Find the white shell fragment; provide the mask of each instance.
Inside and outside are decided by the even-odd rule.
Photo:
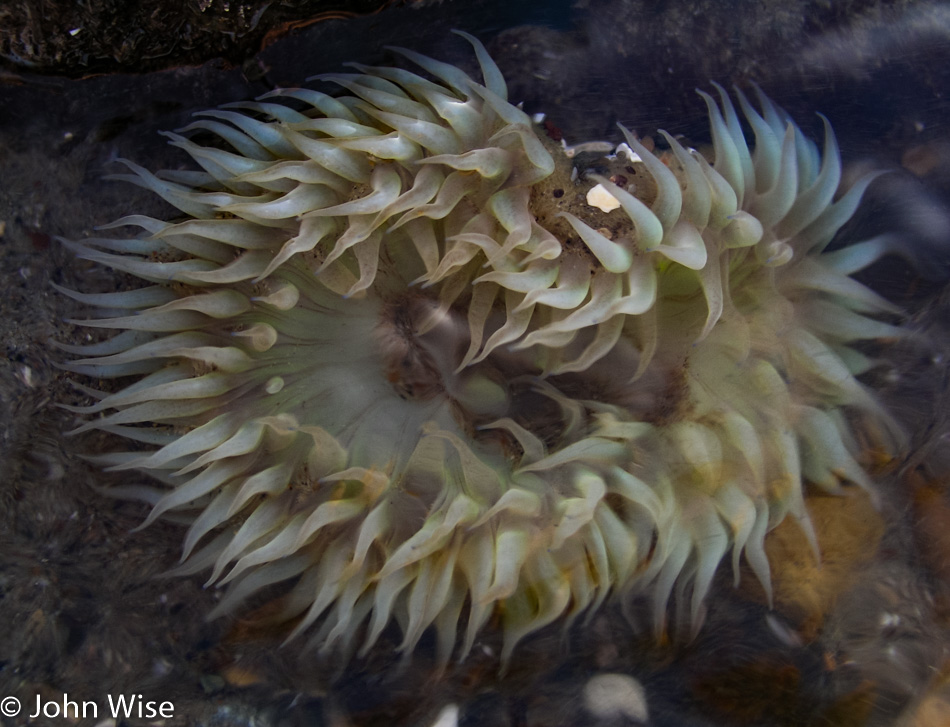
[[[606,189],[602,184],[598,183],[587,192],[586,199],[588,205],[597,208],[606,213],[619,209],[621,205],[617,198]]]

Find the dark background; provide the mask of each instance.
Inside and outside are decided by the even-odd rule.
[[[184,162],[155,132],[185,125],[193,112],[341,68],[342,62],[395,63],[385,44],[407,46],[475,73],[470,47],[449,29],[464,29],[483,39],[508,79],[510,98],[532,113],[543,111],[570,143],[596,139],[619,141],[618,121],[648,136],[659,126],[699,146],[709,140],[704,106],[693,90],[715,80],[725,85],[757,83],[814,137],[821,131],[816,110],[832,119],[849,169],[879,166],[895,170],[872,189],[855,231],[900,230],[922,270],[891,261],[871,272],[871,282],[908,308],[910,324],[925,332],[932,349],[891,348],[904,377],[879,384],[914,430],[938,532],[946,523],[946,390],[947,308],[941,295],[950,229],[950,108],[950,7],[940,2],[717,0],[530,2],[483,0],[414,3],[184,0],[154,2],[11,0],[0,7],[0,448],[0,696],[95,699],[124,690],[176,703],[174,725],[431,725],[445,704],[460,704],[461,725],[564,725],[581,723],[583,682],[598,670],[633,673],[645,684],[654,725],[771,724],[891,724],[899,713],[914,712],[913,725],[938,725],[919,716],[941,698],[947,639],[941,570],[926,564],[947,551],[920,537],[919,493],[894,474],[883,513],[857,514],[853,529],[869,551],[820,612],[825,628],[810,635],[787,609],[768,616],[752,594],[720,584],[711,600],[710,628],[693,644],[664,649],[652,645],[609,608],[565,643],[556,629],[526,643],[505,680],[490,659],[475,657],[436,680],[423,645],[409,669],[399,671],[384,648],[338,677],[338,669],[239,622],[204,622],[217,594],[201,589],[202,579],[159,579],[178,559],[181,529],[165,521],[133,534],[148,508],[99,494],[110,479],[80,458],[109,442],[63,435],[77,420],[55,405],[82,399],[72,377],[59,372],[50,340],[79,341],[86,333],[64,321],[78,313],[49,283],[90,292],[131,284],[114,273],[71,259],[55,238],[92,235],[95,226],[129,213],[170,214],[163,203],[136,187],[102,180],[123,156],[155,170]]]

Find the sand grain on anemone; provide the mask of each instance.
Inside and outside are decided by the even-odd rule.
[[[319,650],[365,653],[393,621],[409,654],[427,629],[435,629],[440,659],[466,655],[493,613],[504,634],[503,661],[522,637],[556,620],[568,625],[609,598],[649,598],[660,631],[673,593],[685,621],[698,626],[714,573],[725,560],[738,578],[742,558],[769,591],[765,533],[789,516],[815,541],[802,493],[805,482],[834,493],[847,483],[874,491],[861,459],[867,445],[895,452],[902,440],[897,427],[858,377],[875,364],[855,343],[902,334],[894,306],[849,276],[879,255],[872,242],[826,251],[836,232],[852,215],[873,174],[842,193],[839,151],[827,120],[822,152],[780,109],[758,93],[758,108],[735,92],[755,150],[726,91],[706,96],[715,156],[711,161],[665,134],[670,149],[661,161],[624,128],[626,146],[602,164],[635,168],[637,182],[591,172],[572,182],[572,164],[507,97],[505,81],[479,41],[461,33],[474,47],[483,76],[480,84],[455,67],[400,48],[395,51],[421,71],[363,66],[318,78],[328,92],[289,88],[207,112],[168,139],[198,165],[193,171],[151,172],[129,161],[123,179],[154,191],[181,213],[168,222],[133,214],[104,227],[107,236],[66,243],[77,255],[147,282],[128,293],[64,293],[97,311],[78,325],[121,332],[92,346],[59,345],[75,357],[65,368],[88,377],[121,379],[124,385],[75,410],[87,418],[75,432],[101,430],[136,445],[91,458],[105,468],[148,476],[119,492],[153,505],[145,525],[170,512],[191,513],[179,574],[203,573],[227,590],[215,614],[232,611],[268,585],[287,582],[282,615]],[[594,184],[617,202],[611,213],[585,204]]]

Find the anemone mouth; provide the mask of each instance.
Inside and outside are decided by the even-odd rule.
[[[407,654],[432,627],[442,661],[467,654],[493,612],[501,614],[505,660],[522,637],[558,619],[567,624],[612,596],[651,596],[658,631],[673,593],[695,627],[716,569],[728,557],[737,580],[742,557],[768,591],[765,532],[790,514],[813,539],[801,491],[806,481],[834,493],[845,482],[873,489],[860,461],[859,436],[874,436],[884,448],[899,449],[902,433],[857,377],[875,363],[856,350],[863,340],[903,335],[893,306],[848,276],[880,254],[863,242],[828,253],[827,244],[853,212],[871,176],[834,200],[841,176],[838,148],[827,121],[823,154],[760,92],[759,111],[737,90],[741,111],[757,142],[751,151],[734,105],[722,88],[718,103],[706,93],[715,155],[713,163],[664,134],[670,148],[662,161],[625,129],[626,145],[602,162],[609,173],[573,181],[570,161],[537,135],[528,116],[507,102],[504,79],[479,42],[463,33],[476,49],[483,84],[446,64],[399,49],[425,73],[357,66],[358,72],[320,77],[345,89],[338,97],[307,89],[279,89],[254,102],[209,111],[171,138],[202,170],[154,174],[128,161],[125,179],[155,191],[187,216],[171,223],[133,214],[105,228],[138,228],[138,234],[65,243],[79,255],[152,283],[138,290],[97,295],[63,292],[103,313],[79,324],[122,332],[98,344],[59,347],[80,357],[64,367],[99,378],[138,376],[138,381],[74,411],[93,416],[75,431],[102,430],[147,446],[93,458],[111,470],[142,472],[156,482],[117,490],[153,504],[144,526],[172,510],[193,512],[178,574],[205,572],[228,590],[214,614],[227,612],[270,584],[288,582],[283,615],[320,650],[367,651],[391,621],[398,622]]]

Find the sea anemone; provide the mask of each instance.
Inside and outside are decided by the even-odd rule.
[[[768,592],[764,535],[788,515],[815,541],[802,493],[805,482],[832,493],[847,484],[874,489],[859,459],[869,448],[899,448],[900,430],[857,376],[874,365],[863,341],[901,335],[894,306],[849,276],[878,255],[873,244],[827,249],[837,230],[851,217],[872,175],[836,199],[842,164],[828,120],[822,155],[788,116],[757,91],[760,110],[735,91],[756,145],[751,153],[733,103],[721,87],[718,101],[703,93],[711,121],[714,163],[663,133],[670,150],[659,159],[624,128],[627,145],[577,175],[569,158],[508,100],[504,78],[477,39],[460,32],[475,48],[484,83],[445,63],[400,48],[392,50],[426,72],[353,64],[356,72],[317,77],[344,90],[341,95],[291,88],[203,113],[181,132],[166,135],[203,170],[152,173],[128,161],[124,179],[154,191],[184,215],[170,222],[133,214],[103,228],[138,230],[130,236],[63,241],[77,256],[150,282],[146,287],[104,294],[63,293],[102,312],[78,325],[122,332],[89,346],[59,345],[79,357],[64,368],[99,379],[134,379],[70,410],[92,416],[75,432],[103,431],[133,442],[126,450],[92,457],[109,470],[144,473],[150,482],[114,488],[153,505],[142,527],[173,511],[191,514],[178,573],[210,572],[209,583],[228,587],[213,615],[229,612],[263,588],[285,582],[281,614],[320,650],[367,651],[394,620],[407,654],[433,626],[440,660],[464,656],[493,614],[503,631],[503,660],[529,632],[594,611],[607,597],[649,597],[661,632],[672,595],[687,623],[698,624],[715,571],[727,557],[738,581],[742,557]]]

